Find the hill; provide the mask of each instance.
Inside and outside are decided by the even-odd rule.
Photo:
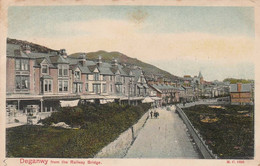
[[[222,81],[224,82],[229,82],[230,84],[243,83],[243,84],[250,83],[254,83],[254,80],[246,79],[241,79],[231,78],[227,78]]]
[[[54,50],[41,45],[40,45],[26,41],[20,40],[15,39],[7,38],[7,43],[10,44],[14,44],[22,46],[29,45],[31,48],[32,52],[48,53],[49,52],[59,52],[58,50]]]
[[[141,61],[135,58],[132,58],[125,55],[119,52],[113,51],[115,52],[109,52],[101,50],[99,51],[86,53],[87,57],[87,59],[92,60],[96,60],[100,56],[102,56],[102,60],[106,62],[110,62],[113,58],[117,59],[119,63],[128,65],[133,66],[133,65],[138,66],[142,68],[146,77],[148,77],[152,75],[155,75],[163,77],[173,81],[174,81],[181,78],[179,77],[174,75],[155,66]],[[8,38],[7,39],[7,43],[10,44],[15,44],[23,46],[28,45],[31,47],[32,52],[39,52],[43,53],[54,52],[59,52],[59,50],[55,50],[44,46],[26,41]],[[83,53],[75,53],[68,56],[76,58]]]
[[[88,59],[90,60],[94,60],[98,59],[99,56],[101,56],[103,61],[107,62],[111,62],[112,59],[117,59],[119,63],[128,65],[132,66],[133,65],[141,67],[143,70],[145,75],[148,77],[152,74],[162,76],[173,81],[181,78],[178,78],[180,77],[174,75],[155,66],[141,61],[135,58],[133,58],[126,56],[126,55],[119,52],[107,52],[103,50],[101,50],[96,52],[92,52],[86,53],[87,60]],[[75,53],[68,56],[76,58],[83,53]]]

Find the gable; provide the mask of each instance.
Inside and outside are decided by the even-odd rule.
[[[46,59],[42,59],[44,60],[39,64],[44,65],[49,65],[50,64]]]
[[[80,68],[78,67],[76,67],[74,71],[80,71],[81,72]]]
[[[96,67],[93,72],[98,73],[100,72],[97,67]]]
[[[116,74],[120,75],[121,74],[119,70],[118,71],[117,69]]]

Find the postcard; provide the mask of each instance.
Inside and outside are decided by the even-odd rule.
[[[19,165],[23,166],[46,165],[58,166],[63,165],[71,166],[90,165],[238,165],[260,165],[259,154],[259,118],[257,109],[259,70],[258,64],[259,42],[259,2],[253,1],[184,1],[101,1],[49,1],[37,2],[29,0],[17,1],[1,1],[1,93],[1,165]]]

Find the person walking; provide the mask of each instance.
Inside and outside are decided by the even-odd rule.
[[[151,120],[153,116],[153,111],[150,112]]]

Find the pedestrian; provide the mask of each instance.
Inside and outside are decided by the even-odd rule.
[[[152,119],[153,113],[153,111],[150,112],[151,119]]]
[[[154,114],[154,116],[157,120],[158,112],[155,111]]]

